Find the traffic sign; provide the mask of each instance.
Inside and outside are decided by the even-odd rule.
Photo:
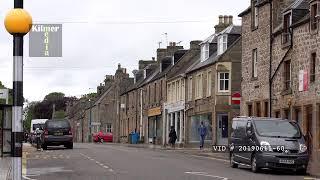
[[[241,94],[238,92],[236,92],[232,94],[232,99],[231,97],[232,103],[232,104],[239,105],[240,105],[241,98]]]

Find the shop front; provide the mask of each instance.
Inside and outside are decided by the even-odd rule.
[[[184,114],[185,102],[183,101],[178,101],[178,102],[167,104],[165,104],[164,109],[165,109],[164,122],[165,122],[163,126],[164,133],[167,136],[163,137],[163,143],[164,141],[167,145],[169,141],[169,136],[170,128],[173,126],[177,134],[177,143],[179,144],[183,144],[185,140],[185,112]]]
[[[189,138],[189,143],[191,144],[200,143],[200,136],[198,130],[198,129],[200,126],[201,122],[203,122],[207,129],[207,134],[205,140],[205,144],[211,144],[212,142],[212,134],[213,136],[212,127],[212,113],[206,113],[204,114],[194,115],[190,117]]]
[[[162,119],[161,107],[157,107],[148,110],[148,129],[147,127],[148,141],[150,143],[157,144],[161,144],[162,132],[162,123],[161,119]]]

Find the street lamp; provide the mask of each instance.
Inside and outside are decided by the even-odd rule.
[[[23,0],[14,0],[14,9],[10,10],[5,18],[4,24],[6,29],[13,37],[13,100],[12,117],[11,151],[13,159],[12,163],[13,179],[16,180],[22,180],[22,143],[24,135],[23,134],[22,122],[23,104],[24,99],[23,96],[23,36],[28,33],[31,27],[32,23],[32,18],[27,11],[23,10]]]
[[[89,99],[90,112],[89,119],[89,142],[92,142],[92,135],[91,137],[92,133],[92,105],[90,97]]]

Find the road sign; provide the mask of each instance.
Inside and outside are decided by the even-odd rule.
[[[6,104],[8,104],[9,94],[9,90],[7,89],[0,89],[0,99],[5,99],[6,100]]]
[[[232,94],[232,99],[231,97],[232,101],[232,104],[239,105],[240,105],[241,98],[241,94],[238,92],[236,92]]]

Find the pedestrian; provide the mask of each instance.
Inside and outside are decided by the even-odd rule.
[[[200,137],[200,150],[204,148],[204,143],[207,133],[207,129],[202,120],[201,123],[198,129],[198,130]]]
[[[175,144],[177,137],[177,136],[174,126],[171,126],[171,129],[169,135],[169,143],[171,144],[172,148],[175,148]]]
[[[103,132],[101,131],[100,130],[97,136],[98,136],[98,143],[103,143]]]

